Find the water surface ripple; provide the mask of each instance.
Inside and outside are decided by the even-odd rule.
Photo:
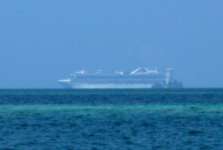
[[[51,150],[130,150],[152,150],[157,149],[161,150],[172,149],[186,150],[190,149],[215,150],[223,150],[223,89],[189,89],[187,90],[103,90],[102,91],[86,90],[73,91],[69,90],[0,90],[0,149],[16,149],[20,150],[29,149],[38,150],[42,149]]]

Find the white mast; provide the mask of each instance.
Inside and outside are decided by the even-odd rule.
[[[172,68],[166,68],[165,81],[166,86],[168,86],[169,85],[172,78],[172,74],[173,70]]]

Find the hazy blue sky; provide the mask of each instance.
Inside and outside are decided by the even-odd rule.
[[[115,68],[122,69],[129,69],[138,66],[158,67],[163,68],[168,66],[175,67],[176,77],[184,82],[186,86],[199,86],[216,87],[223,86],[223,0],[111,0],[2,0],[0,3],[0,87],[5,88],[12,87],[16,88],[21,87],[58,87],[56,80],[64,77],[74,70],[81,68],[87,68],[91,69],[104,68],[108,70]]]

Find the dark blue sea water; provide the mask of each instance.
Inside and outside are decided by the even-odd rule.
[[[0,90],[0,149],[14,150],[98,150],[180,150],[223,150],[223,89],[184,89],[182,90]]]

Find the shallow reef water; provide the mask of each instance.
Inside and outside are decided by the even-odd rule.
[[[96,91],[92,90],[88,91],[54,90],[0,90],[0,149],[17,150],[24,150],[28,149],[37,150],[117,150],[176,150],[223,150],[223,90],[219,89],[188,89],[186,90],[114,90]]]

